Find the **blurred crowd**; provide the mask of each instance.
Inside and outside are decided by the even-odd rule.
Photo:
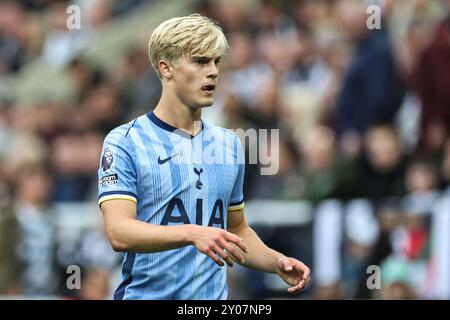
[[[338,298],[450,298],[450,278],[434,279],[450,270],[435,271],[446,262],[435,263],[440,259],[450,260],[450,243],[436,248],[440,235],[450,234],[450,182],[450,0],[305,0],[195,1],[191,11],[204,14],[220,23],[229,39],[230,51],[221,64],[221,74],[215,105],[203,113],[207,120],[229,128],[280,129],[279,170],[275,176],[260,175],[260,164],[247,164],[244,191],[246,201],[258,199],[299,200],[311,202],[316,212],[309,228],[312,237],[304,243],[280,241],[281,236],[292,240],[300,230],[292,228],[275,236],[273,231],[261,230],[261,236],[278,249],[296,254],[298,245],[311,247],[312,287],[300,297],[329,299]],[[161,86],[148,61],[147,46],[141,35],[150,36],[153,26],[136,31],[136,42],[113,68],[103,68],[85,59],[83,53],[94,44],[91,35],[118,19],[125,19],[155,1],[82,0],[76,1],[24,0],[0,2],[0,295],[53,296],[72,298],[110,298],[111,279],[119,266],[120,256],[112,252],[101,229],[87,230],[72,247],[57,243],[54,205],[63,202],[96,202],[98,165],[103,137],[113,128],[151,110],[158,102]],[[75,94],[63,102],[40,96],[26,104],[9,96],[2,85],[2,76],[20,75],[22,69],[37,59],[62,69],[70,79]],[[66,289],[66,268],[69,263],[83,267],[83,289],[75,292]],[[78,3],[84,18],[81,32],[66,29],[67,7]],[[368,265],[381,266],[382,290],[368,290],[366,283]],[[378,5],[381,29],[368,29],[368,5]],[[269,299],[270,293],[259,285],[250,288],[248,297]],[[447,280],[447,296],[439,294],[431,283]]]

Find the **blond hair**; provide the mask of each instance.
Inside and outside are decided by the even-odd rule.
[[[228,42],[221,28],[218,24],[206,17],[199,14],[191,14],[193,15],[172,18],[161,23],[153,32],[149,40],[148,49],[148,54],[150,62],[160,79],[162,77],[159,71],[158,65],[159,61],[163,59],[172,62],[182,56],[204,56],[211,57],[215,55],[223,56],[228,48]]]

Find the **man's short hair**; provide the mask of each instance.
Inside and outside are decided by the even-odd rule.
[[[158,62],[162,59],[172,62],[182,56],[206,56],[211,57],[216,55],[223,56],[228,47],[228,42],[220,26],[212,20],[199,14],[191,14],[193,15],[172,18],[161,23],[153,32],[150,38],[148,46],[148,53],[150,62],[156,73],[161,79],[161,75],[158,68]]]

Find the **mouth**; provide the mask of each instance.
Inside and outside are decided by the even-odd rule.
[[[214,92],[216,86],[214,84],[210,84],[208,85],[203,86],[202,85],[201,90],[206,93],[211,94]]]

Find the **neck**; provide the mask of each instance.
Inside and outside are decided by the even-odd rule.
[[[184,130],[188,133],[194,136],[201,130],[201,124],[200,126],[201,116],[201,108],[192,108],[188,106],[181,101],[176,97],[172,95],[167,94],[168,90],[164,90],[164,87],[163,90],[160,101],[158,103],[153,112],[158,118],[174,127]]]

